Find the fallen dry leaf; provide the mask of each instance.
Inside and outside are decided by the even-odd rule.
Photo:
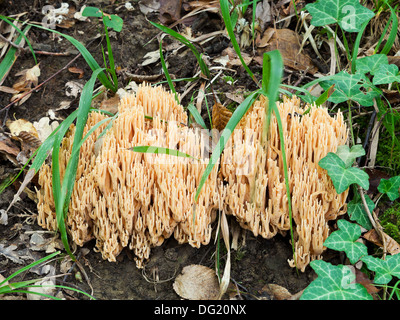
[[[38,139],[42,142],[44,142],[51,133],[57,128],[59,124],[58,121],[53,121],[48,117],[43,117],[37,121],[33,122],[33,126],[34,126],[38,134]]]
[[[183,268],[181,274],[176,277],[173,287],[176,293],[181,297],[185,299],[192,300],[213,300],[217,298],[219,294],[220,289],[217,277],[215,271],[207,267],[200,265],[190,265]]]
[[[142,13],[146,15],[149,13],[151,13],[159,10],[160,8],[160,2],[157,0],[141,0],[143,1],[139,1],[139,8]]]
[[[76,73],[78,74],[78,78],[80,79],[84,76],[84,72],[81,68],[75,67],[72,67],[68,68],[68,71],[72,73]]]
[[[386,246],[387,252],[393,255],[396,254],[400,253],[400,246],[395,240],[385,233],[384,234],[384,235],[386,239]],[[367,232],[362,237],[380,247],[383,247],[383,245],[380,238],[374,228]]]
[[[220,131],[224,129],[229,120],[232,115],[232,112],[221,104],[219,103],[215,103],[212,109],[212,119],[213,127]]]
[[[265,26],[272,21],[271,7],[268,0],[262,0],[264,1],[258,3],[256,7],[256,11],[255,16],[258,21],[261,28],[261,32],[265,31]]]
[[[100,109],[103,110],[116,114],[118,111],[118,106],[120,101],[120,97],[117,93],[115,96],[108,99],[102,101],[100,105]]]
[[[17,251],[14,251],[17,249],[17,245],[12,244],[8,246],[7,247],[2,244],[0,244],[0,255],[2,255],[8,259],[9,259],[15,263],[21,264],[24,263],[24,260],[20,259],[19,255]]]
[[[367,275],[363,272],[359,270],[356,268],[354,268],[356,276],[356,283],[358,283],[362,285],[367,289],[368,293],[373,294],[378,293],[381,289],[373,285],[373,281],[369,279]]]
[[[20,149],[13,143],[11,139],[6,136],[2,134],[0,134],[0,152],[3,153],[16,157],[20,151]]]
[[[38,85],[38,79],[40,75],[40,71],[39,64],[38,64],[33,67],[29,69],[25,69],[17,73],[16,76],[20,76],[17,81],[12,87],[15,93],[13,95],[10,100],[11,102],[18,99],[24,95],[34,87]],[[18,100],[17,106],[22,104],[32,95],[30,94],[25,95],[19,102]]]
[[[160,0],[159,16],[160,20],[163,24],[170,24],[180,19],[180,15],[182,4],[182,0]]]
[[[223,57],[227,55],[229,58],[229,60],[227,61],[225,66],[227,67],[242,66],[242,64],[238,56],[232,47],[228,47],[221,52],[221,57]],[[242,53],[242,57],[246,65],[250,64],[253,58],[248,54],[244,53]],[[227,57],[223,58],[226,59],[226,58]]]
[[[12,137],[18,137],[18,135],[22,132],[28,132],[37,137],[38,137],[38,134],[36,129],[31,122],[22,118],[12,121],[13,120],[8,120],[6,121],[6,125],[10,131]]]
[[[268,28],[264,33],[263,37],[260,39],[257,52],[261,58],[264,52],[278,49],[282,56],[285,66],[286,66],[299,71],[304,71],[313,74],[318,70],[313,63],[309,56],[300,51],[300,42],[301,44],[300,36],[295,31],[288,29],[280,29]],[[257,63],[262,63],[262,60],[256,59]]]
[[[292,294],[285,288],[279,285],[270,283],[271,284],[267,284],[262,288],[262,292],[266,292],[268,295],[272,296],[274,300],[288,300],[292,298]]]
[[[160,52],[157,48],[157,50],[150,52],[146,53],[144,57],[144,61],[139,65],[144,66],[157,62],[160,58]]]

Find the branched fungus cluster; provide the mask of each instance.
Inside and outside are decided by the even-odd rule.
[[[347,130],[341,114],[331,117],[325,108],[312,107],[306,116],[298,98],[284,98],[283,103],[277,103],[282,124],[294,224],[295,252],[296,261],[289,261],[290,266],[296,266],[303,271],[310,261],[319,258],[324,249],[323,244],[329,233],[328,220],[335,220],[337,216],[346,212],[347,191],[338,195],[326,171],[318,166],[318,162],[330,152],[336,152],[337,146],[345,144],[347,139]],[[254,234],[269,239],[279,232],[284,233],[290,229],[289,211],[284,172],[282,151],[276,116],[272,116],[268,132],[263,134],[266,98],[261,97],[251,108],[234,131],[222,154],[220,174],[227,183],[224,202],[227,213],[234,215],[243,228],[251,230]]]
[[[180,243],[187,242],[196,247],[208,243],[211,237],[211,223],[215,217],[213,209],[218,207],[217,166],[213,170],[200,195],[194,212],[194,198],[200,179],[208,162],[208,148],[203,147],[210,141],[197,130],[186,127],[187,116],[182,107],[176,103],[173,96],[162,89],[145,86],[139,88],[136,95],[130,95],[121,99],[118,116],[114,121],[110,130],[100,140],[96,140],[106,125],[97,129],[83,145],[81,150],[77,175],[69,210],[67,223],[73,240],[79,246],[92,239],[96,239],[96,247],[104,258],[112,262],[125,246],[133,250],[137,258],[137,266],[142,267],[143,261],[149,257],[151,247],[162,244],[164,240],[173,234]],[[51,169],[47,164],[40,169],[38,199],[39,223],[42,227],[52,230],[57,228],[51,182]],[[136,146],[157,146],[190,154],[197,159],[177,157],[169,155],[133,152],[131,148]],[[73,125],[62,143],[59,162],[61,168],[65,168],[71,152],[74,130]],[[93,111],[89,117],[84,134],[99,121],[106,117]],[[94,147],[99,142],[99,149]]]
[[[137,257],[136,264],[140,268],[149,257],[151,247],[161,245],[163,241],[173,235],[181,243],[188,243],[196,247],[209,243],[211,236],[211,226],[218,208],[235,217],[241,226],[265,238],[270,238],[279,232],[284,233],[290,229],[289,211],[284,174],[281,144],[276,117],[272,117],[268,130],[264,133],[265,97],[260,97],[243,118],[232,134],[218,163],[214,167],[201,192],[197,203],[195,197],[198,186],[209,160],[210,135],[201,130],[187,126],[187,116],[181,105],[176,103],[173,95],[158,87],[141,86],[135,95],[128,95],[121,99],[118,116],[104,136],[98,138],[106,124],[99,127],[82,145],[74,188],[69,208],[67,223],[73,241],[80,246],[91,239],[95,239],[97,248],[105,259],[113,262],[124,247],[132,249]],[[291,266],[296,266],[303,271],[311,260],[320,258],[324,249],[323,244],[329,233],[328,221],[345,212],[347,192],[338,195],[326,171],[317,164],[329,152],[335,152],[337,147],[346,143],[347,131],[341,113],[332,118],[325,108],[312,107],[306,116],[298,98],[286,99],[278,105],[282,123],[290,188],[295,236],[295,260],[288,261]],[[38,207],[39,225],[50,230],[57,230],[52,189],[51,166],[43,165],[39,173]],[[71,153],[74,130],[72,125],[61,146],[59,160],[62,176]],[[162,147],[188,154],[191,158],[168,154],[142,153],[131,151],[134,146]],[[86,125],[84,135],[97,123],[106,117],[100,113],[92,111]]]

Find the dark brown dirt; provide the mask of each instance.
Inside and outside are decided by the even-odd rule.
[[[114,264],[103,260],[100,254],[93,251],[94,243],[89,243],[84,247],[90,249],[90,253],[81,257],[80,261],[93,288],[93,296],[98,299],[181,299],[173,290],[172,283],[185,265],[201,264],[214,269],[216,244],[212,240],[209,245],[196,250],[188,245],[180,245],[173,239],[169,239],[160,247],[154,248],[149,261],[143,271],[137,269],[131,253],[125,249]],[[269,240],[254,236],[245,231],[245,241],[238,251],[232,251],[232,268],[231,273],[232,285],[228,291],[226,298],[234,296],[237,288],[241,290],[241,298],[250,299],[261,297],[271,299],[262,289],[265,284],[272,283],[285,287],[293,294],[302,290],[312,281],[314,274],[309,267],[305,273],[297,274],[295,269],[289,267],[287,261],[291,256],[291,248],[288,237],[278,236]],[[152,75],[162,72],[160,63],[144,67],[140,67],[144,54],[158,49],[157,34],[158,30],[151,26],[138,8],[137,2],[132,2],[136,10],[130,12],[121,9],[117,12],[124,22],[123,30],[111,38],[117,67],[135,74]],[[0,243],[7,247],[16,243],[18,253],[29,257],[20,265],[0,255],[0,274],[6,276],[37,259],[46,255],[43,251],[31,251],[29,231],[42,229],[26,218],[34,218],[36,214],[36,204],[23,193],[22,198],[9,212],[8,226],[0,225]],[[23,105],[11,107],[7,115],[3,112],[0,119],[11,118],[23,118],[32,122],[46,115],[47,110],[57,107],[65,98],[65,83],[71,80],[78,81],[83,84],[90,78],[91,70],[81,56],[73,65],[85,71],[83,79],[77,79],[77,75],[65,70],[32,95]],[[36,50],[56,52],[65,52],[69,50],[72,54],[68,56],[37,55],[41,71],[40,82],[48,78],[66,65],[78,53],[67,41],[44,31],[33,28],[29,36]],[[85,43],[98,62],[102,61],[100,39],[92,40],[99,31],[99,27],[95,23],[76,22],[74,26],[66,29],[57,28],[57,30],[68,34]],[[47,1],[14,1],[4,0],[0,9],[1,14],[7,16],[26,11],[23,20],[40,21],[43,16],[40,12]],[[191,77],[195,74],[196,61],[190,51],[186,50],[176,55],[167,56],[170,71],[176,78]],[[30,52],[26,51],[21,53],[3,85],[12,86],[16,79],[15,74],[19,71],[33,66],[34,62]],[[204,48],[210,55],[217,55],[229,44],[224,37],[218,37]],[[4,157],[0,158],[0,180],[4,180],[11,173],[15,173],[19,169]],[[6,209],[19,186],[17,183],[0,194],[0,209]],[[113,13],[118,4],[110,5],[108,1],[74,1],[80,8],[83,4],[101,7],[108,13]],[[90,287],[84,277],[81,283],[71,275],[65,279],[64,284],[77,286],[89,293]],[[77,100],[72,103],[70,108],[57,113],[58,117],[65,117],[79,105]],[[250,91],[255,88],[247,87],[248,78],[243,72],[238,85]],[[9,103],[10,95],[2,93],[0,97],[0,103],[3,108]],[[87,299],[76,293],[65,293],[66,298]],[[215,92],[222,90],[225,83],[217,81],[214,85]],[[36,275],[25,271],[21,277],[28,280]],[[127,81],[121,72],[120,76],[121,86],[126,85]],[[182,92],[184,84],[177,83],[177,90]],[[156,21],[158,16],[150,14],[147,18]],[[224,266],[226,257],[222,254],[221,262]],[[201,31],[207,24],[195,27]],[[57,1],[48,1],[53,4],[57,7]],[[59,263],[52,263],[59,269]],[[214,30],[222,26],[214,25]],[[75,267],[73,273],[80,269]],[[33,190],[34,185],[28,187]],[[76,252],[79,256],[80,249]]]

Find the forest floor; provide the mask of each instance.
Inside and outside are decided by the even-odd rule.
[[[93,295],[97,299],[149,299],[154,300],[182,299],[173,288],[174,280],[186,265],[198,264],[214,269],[216,245],[214,239],[207,245],[197,249],[187,244],[181,245],[171,237],[160,246],[152,249],[150,259],[142,270],[137,268],[132,253],[125,248],[114,263],[103,260],[100,253],[94,251],[94,242],[89,242],[83,248],[77,247],[75,253],[79,259],[82,270],[76,265],[52,262],[53,274],[60,275],[69,271],[69,275],[57,278],[57,283],[78,288]],[[79,95],[74,90],[82,88],[91,75],[91,70],[83,58],[79,57],[70,64],[78,52],[65,38],[33,27],[27,35],[37,53],[40,70],[39,84],[57,74],[30,95],[29,99],[2,112],[0,121],[24,119],[31,123],[37,122],[46,117],[50,120],[47,125],[54,121],[60,122],[78,107]],[[79,12],[83,5],[101,8],[109,14],[116,14],[123,19],[122,32],[111,32],[110,35],[120,86],[124,88],[132,78],[140,84],[140,76],[154,76],[153,83],[166,79],[156,76],[162,74],[160,59],[148,60],[159,48],[158,36],[161,32],[147,21],[149,20],[170,25],[195,8],[184,0],[181,7],[177,8],[178,1],[160,1],[170,6],[170,11],[166,13],[154,6],[158,1],[131,1],[132,8],[125,6],[125,1],[87,0],[67,1],[72,12]],[[239,248],[232,251],[231,284],[224,299],[277,299],[268,286],[274,284],[286,289],[293,295],[302,291],[315,277],[314,271],[309,267],[303,272],[298,272],[287,263],[293,255],[289,235],[278,235],[271,239],[253,236],[250,231],[242,231],[239,240]],[[59,237],[38,227],[36,219],[35,186],[34,180],[21,195],[21,199],[9,210],[7,224],[0,224],[0,245],[2,249],[0,256],[0,274],[6,277],[26,265],[45,256],[54,249],[61,248]],[[205,1],[204,9],[185,21],[185,25],[178,23],[178,29],[194,39],[205,35],[203,43],[195,42],[215,65],[232,50],[229,39],[223,31],[224,26],[215,1]],[[254,82],[237,62],[232,60],[222,68],[213,85],[213,90],[223,102],[238,103],[245,93],[256,89]],[[57,25],[57,31],[70,35],[84,44],[100,64],[103,60],[101,45],[106,46],[100,25],[93,20],[80,21],[72,16]],[[163,41],[166,48],[165,56],[170,74],[177,79],[194,77],[198,68],[196,59],[187,47],[174,51],[175,40],[166,36]],[[285,65],[284,83],[294,85],[311,80],[316,72],[325,73],[329,67],[319,62],[307,44],[302,50],[303,58],[292,66]],[[60,1],[44,1],[2,0],[0,4],[0,13],[5,16],[19,15],[20,21],[42,22],[45,17],[41,10],[48,2],[56,8],[60,7]],[[21,51],[3,85],[11,88],[18,79],[18,72],[34,67],[35,63],[29,50]],[[0,158],[0,182],[21,170],[21,164],[3,151]],[[262,68],[260,57],[263,45],[259,37],[258,47],[250,43],[243,50],[251,61],[249,65],[259,79]],[[22,177],[0,194],[0,209],[6,210],[21,184]],[[282,19],[292,13],[291,1],[275,1],[273,18],[266,27],[273,27],[273,19],[277,19],[277,12]],[[178,81],[175,89],[181,94],[188,92],[182,99],[182,105],[187,105],[195,91],[199,89],[200,83],[189,89],[191,82]],[[31,269],[20,274],[17,279],[21,280],[46,275],[44,270]],[[342,263],[340,253],[327,250],[324,254],[324,260]],[[280,28],[293,31],[296,27],[296,18],[277,23]],[[75,291],[62,290],[62,297],[69,299],[88,299]],[[3,108],[10,103],[11,94],[2,92],[0,96],[0,104]],[[214,97],[208,94],[208,105],[213,106]],[[280,49],[290,51],[294,44],[287,40],[288,47]],[[27,299],[25,294],[12,296],[19,299]],[[223,266],[227,256],[222,253],[221,259]],[[228,220],[232,227],[237,223],[232,219]],[[213,71],[214,76],[219,72],[218,68]],[[56,74],[67,65],[69,67]]]

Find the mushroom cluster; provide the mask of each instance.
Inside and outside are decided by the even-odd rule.
[[[324,248],[323,244],[329,233],[328,221],[336,219],[340,215],[346,212],[346,200],[348,191],[337,194],[330,178],[325,170],[318,166],[318,162],[330,152],[336,152],[337,146],[345,144],[347,140],[347,131],[341,112],[335,117],[331,117],[325,108],[312,106],[309,113],[303,115],[305,110],[300,105],[300,99],[296,97],[290,99],[285,97],[282,103],[277,104],[282,124],[294,223],[295,259],[288,262],[292,267],[296,266],[303,271],[310,261],[320,258]],[[267,133],[263,134],[266,98],[260,97],[242,119],[234,131],[223,152],[220,171],[225,187],[224,210],[235,217],[242,227],[251,230],[255,236],[260,235],[265,238],[271,238],[279,232],[285,234],[290,228],[289,212],[281,145],[276,117],[272,117]]]
[[[273,116],[266,131],[264,124],[266,98],[262,96],[257,100],[242,119],[228,141],[218,163],[213,168],[196,202],[195,195],[201,179],[209,160],[213,134],[206,131],[186,126],[187,115],[171,94],[158,87],[153,88],[145,85],[139,87],[135,95],[127,95],[120,100],[118,115],[107,132],[100,137],[107,124],[101,126],[82,144],[76,178],[68,213],[67,224],[72,240],[79,246],[94,238],[96,242],[96,250],[100,251],[104,259],[114,261],[123,248],[127,247],[135,252],[137,268],[143,267],[143,262],[149,258],[151,248],[162,244],[164,240],[173,235],[180,243],[188,243],[195,247],[209,243],[211,236],[211,224],[215,218],[217,210],[223,210],[237,219],[241,226],[267,239],[279,233],[285,234],[290,228],[289,211],[280,138],[278,128],[277,119]],[[347,130],[340,112],[332,118],[325,108],[312,106],[307,115],[298,98],[294,97],[277,104],[282,123],[293,215],[295,259],[288,262],[303,271],[310,261],[320,258],[325,248],[323,244],[329,233],[328,221],[333,220],[346,211],[347,191],[338,195],[327,172],[317,165],[321,159],[347,142]],[[45,163],[39,171],[38,210],[38,223],[44,228],[57,231],[57,224],[52,189],[52,178],[51,167]],[[75,128],[72,124],[62,143],[59,156],[59,164],[62,178],[71,152]],[[97,123],[106,117],[101,113],[91,112],[84,131],[84,135]],[[158,152],[159,148],[177,151],[191,156],[186,157]],[[131,149],[136,146],[153,147],[153,152],[135,152]]]
[[[196,247],[209,242],[211,237],[211,224],[215,217],[215,210],[219,205],[218,193],[217,166],[212,171],[201,192],[196,206],[194,206],[194,197],[202,175],[208,162],[209,136],[202,134],[199,129],[186,127],[187,117],[182,106],[176,103],[172,94],[166,92],[160,87],[141,86],[135,95],[128,95],[121,99],[117,117],[105,135],[97,139],[107,124],[102,125],[86,140],[81,149],[77,174],[69,209],[67,222],[68,228],[74,242],[80,246],[94,238],[96,242],[96,248],[104,258],[113,262],[124,247],[128,247],[135,252],[137,267],[142,268],[144,260],[148,259],[151,247],[161,245],[165,239],[173,235],[181,243],[188,243]],[[51,166],[43,165],[39,173],[38,207],[39,225],[50,230],[57,230],[52,189]],[[142,153],[131,151],[134,146],[155,146],[190,154],[193,158],[187,158],[163,154],[149,153]],[[65,168],[71,153],[74,131],[72,126],[61,144],[59,161],[61,170]],[[91,112],[83,135],[106,116],[97,112]]]

